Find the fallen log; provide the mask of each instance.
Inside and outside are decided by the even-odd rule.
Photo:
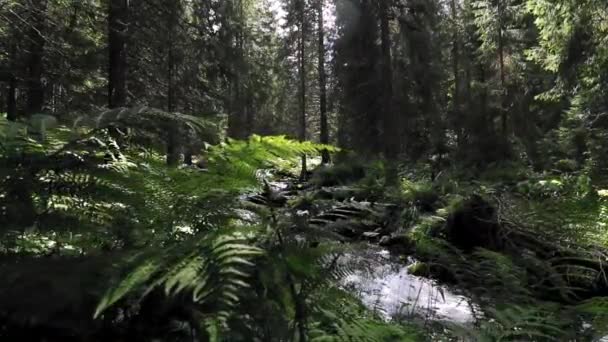
[[[540,298],[568,303],[574,303],[594,297],[608,295],[608,250],[601,246],[582,246],[569,241],[567,245],[559,241],[552,241],[548,233],[535,230],[535,226],[528,226],[524,224],[517,224],[516,220],[505,219],[494,204],[478,195],[473,195],[462,203],[459,208],[450,214],[443,228],[438,233],[436,237],[444,239],[466,255],[478,250],[483,249],[507,255],[518,266],[526,270],[528,287]]]

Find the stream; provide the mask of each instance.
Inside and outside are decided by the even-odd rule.
[[[431,279],[411,274],[410,269],[417,261],[411,257],[399,257],[371,242],[352,242],[352,248],[337,260],[342,269],[347,270],[339,281],[339,286],[357,296],[366,307],[388,321],[409,322],[425,325],[429,324],[438,326],[453,325],[470,329],[483,314],[481,309],[456,289],[442,285]],[[301,212],[308,221],[327,229],[332,224],[331,219],[348,220],[349,213],[356,217],[358,205],[349,205],[347,200],[322,211],[311,219],[307,210]],[[273,181],[266,184],[284,198],[294,198],[301,191],[292,189],[289,181]],[[258,221],[257,215],[247,210],[243,210],[237,214],[242,221],[252,223]],[[241,199],[251,201],[257,197],[261,204],[267,203],[259,195],[247,194]],[[608,336],[592,339],[599,342],[608,342]],[[300,216],[300,211],[295,215]],[[587,328],[592,328],[589,323]]]
[[[341,281],[343,287],[356,294],[368,308],[382,315],[387,319],[418,319],[426,321],[440,321],[461,324],[468,324],[473,322],[475,318],[473,310],[466,297],[456,294],[446,287],[438,285],[432,280],[410,274],[408,267],[413,264],[414,260],[404,260],[393,257],[389,252],[370,245],[359,252],[345,255],[340,262],[350,266],[352,272]]]
[[[346,277],[341,280],[341,286],[358,296],[365,306],[384,317],[385,319],[435,321],[467,325],[475,322],[475,312],[468,299],[455,293],[447,287],[439,285],[434,281],[430,279],[410,274],[408,268],[416,261],[412,259],[401,259],[392,255],[386,250],[372,244],[364,244],[356,246],[355,251],[343,255],[339,262],[351,270]],[[289,183],[285,181],[273,181],[268,184],[279,193],[289,188]]]

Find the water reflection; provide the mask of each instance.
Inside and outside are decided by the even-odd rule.
[[[370,250],[363,252],[344,256],[341,262],[350,265],[354,272],[342,280],[343,285],[357,294],[366,306],[382,314],[387,318],[422,318],[426,320],[436,320],[460,323],[469,323],[475,320],[473,312],[465,297],[458,295],[428,279],[409,274],[407,266],[413,261],[398,260],[392,258],[386,250]]]

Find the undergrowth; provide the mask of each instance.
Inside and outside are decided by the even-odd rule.
[[[414,340],[416,328],[391,325],[372,314],[355,299],[336,285],[336,280],[350,271],[334,263],[343,248],[327,239],[314,246],[300,240],[303,233],[315,237],[317,233],[294,229],[292,218],[276,209],[245,203],[242,196],[264,190],[264,181],[274,171],[296,169],[302,155],[317,155],[321,150],[336,151],[332,147],[278,137],[252,137],[246,141],[229,140],[221,144],[213,134],[213,124],[196,118],[147,108],[112,110],[90,118],[80,118],[73,127],[63,126],[47,131],[43,139],[33,140],[26,125],[0,121],[1,196],[2,258],[17,261],[16,268],[7,264],[3,273],[0,319],[0,337],[13,340],[29,329],[31,338],[89,338],[116,339],[124,336],[141,339],[221,341],[346,341]],[[201,150],[198,157],[205,166],[167,167],[164,158],[165,131],[170,126],[212,143]],[[46,283],[46,292],[57,294],[52,299],[35,296],[26,301],[28,289],[40,286],[40,282]],[[58,331],[56,323],[59,313],[65,321]],[[29,302],[37,302],[37,309],[27,310]],[[41,268],[51,271],[42,278]]]
[[[391,235],[402,237],[393,240],[413,243],[414,248],[391,245],[392,250],[409,253],[420,262],[411,270],[418,275],[437,279],[469,298],[477,314],[477,322],[472,326],[447,325],[448,335],[457,336],[465,340],[486,341],[536,341],[593,340],[606,335],[605,306],[606,284],[604,271],[607,249],[606,219],[608,192],[595,184],[584,172],[536,173],[519,165],[512,168],[496,166],[472,181],[460,172],[452,173],[446,171],[433,179],[415,171],[403,171],[401,191],[387,191],[377,200],[402,204],[401,227]],[[462,250],[452,243],[448,232],[453,214],[467,211],[471,196],[479,197],[496,209],[490,218],[503,230],[500,245],[479,246],[471,250]],[[371,172],[350,186],[361,189],[371,185],[377,189],[367,189],[365,193],[376,193],[383,188],[383,180],[370,165]],[[467,234],[486,234],[469,228]],[[542,241],[543,245],[535,245],[535,241]]]
[[[276,173],[288,174],[297,170],[302,155],[316,156],[324,149],[335,152],[333,147],[275,137],[253,136],[246,141],[227,140],[221,144],[213,132],[213,123],[145,108],[114,110],[76,124],[47,131],[44,138],[31,139],[25,125],[0,121],[0,224],[2,258],[14,261],[3,266],[1,325],[0,336],[11,339],[14,332],[35,328],[43,335],[56,328],[52,317],[60,312],[65,336],[142,336],[164,340],[257,341],[414,341],[435,339],[444,332],[450,338],[480,341],[539,341],[590,339],[607,334],[606,276],[603,270],[607,254],[608,190],[598,187],[583,172],[535,173],[526,169],[489,171],[477,181],[447,171],[433,176],[404,169],[401,187],[386,189],[382,162],[367,163],[355,160],[337,165],[319,167],[308,184],[298,185],[295,196],[287,199],[264,184]],[[321,229],[307,223],[307,217],[347,204],[364,217],[349,222],[376,229],[367,236],[386,235],[392,247],[417,259],[416,275],[434,278],[468,298],[477,320],[468,326],[442,324],[440,335],[435,328],[387,321],[339,286],[339,280],[355,271],[337,260],[352,247],[329,227],[340,227],[339,222]],[[201,144],[198,166],[167,167],[164,154],[167,124],[213,144]],[[471,212],[471,203],[487,203],[492,210],[488,217],[468,217],[480,227],[467,227],[465,238],[454,239],[454,216]],[[25,302],[26,291],[44,281],[48,292],[58,294],[56,300],[34,296]],[[497,241],[483,245],[487,227],[497,227]],[[264,193],[265,205],[249,203],[245,199],[252,193]],[[37,310],[18,310],[20,303],[40,302]],[[479,244],[471,247],[458,245],[467,239]],[[77,323],[85,311],[86,324]]]

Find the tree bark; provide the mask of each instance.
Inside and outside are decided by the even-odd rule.
[[[229,28],[230,41],[234,40],[234,44],[231,55],[231,87],[233,91],[232,100],[229,117],[228,128],[228,133],[229,137],[237,139],[246,139],[246,134],[245,91],[243,85],[244,79],[243,75],[244,71],[244,7],[243,0],[238,0],[234,8],[234,2],[231,4],[232,8],[232,14],[234,18]]]
[[[167,111],[171,113],[175,112],[176,103],[174,81],[175,63],[174,48],[175,30],[177,18],[177,8],[178,4],[176,0],[174,0],[169,3],[169,14],[167,22],[168,34],[168,38],[167,45],[168,49],[167,54]],[[172,122],[169,127],[167,146],[167,157],[166,161],[168,166],[177,166],[180,162],[180,147],[179,130],[176,122]]]
[[[501,110],[502,132],[505,139],[507,139],[508,135],[508,124],[507,109],[504,105],[506,87],[505,89],[505,71],[504,60],[503,21],[503,13],[502,0],[498,0],[498,20],[499,24],[498,31],[498,46],[499,62],[500,70],[501,92]]]
[[[461,91],[461,82],[459,70],[459,63],[460,53],[459,49],[458,20],[458,13],[456,0],[451,0],[450,5],[451,13],[453,22],[452,51],[452,68],[454,79],[454,87],[453,98],[454,114],[457,125],[457,137],[458,145],[462,145],[463,133],[460,125],[462,124]]]
[[[324,0],[318,0],[318,68],[320,99],[319,98],[320,108],[320,142],[323,144],[329,144],[329,138],[327,110],[327,92],[325,62],[325,40],[324,17]],[[330,153],[326,150],[322,150],[322,163],[327,165],[330,161]]]
[[[387,164],[386,167],[386,181],[387,185],[395,185],[398,181],[398,171],[395,163],[399,152],[399,134],[395,116],[392,106],[393,91],[392,76],[392,66],[389,18],[389,6],[388,1],[380,1],[380,14],[381,44],[381,65],[383,93],[383,122],[385,138],[384,152]]]
[[[44,69],[43,61],[43,57],[45,45],[45,38],[43,35],[45,31],[46,23],[47,0],[32,0],[31,5],[31,17],[32,23],[28,34],[30,42],[29,53],[27,65],[27,114],[29,115],[42,112],[44,103],[44,90],[42,81],[42,77]]]
[[[494,129],[493,122],[488,116],[488,97],[486,73],[485,67],[481,62],[478,67],[479,67],[479,82],[481,86],[480,95],[480,111],[482,127],[483,131],[487,133],[493,133]]]
[[[16,91],[17,87],[17,80],[15,76],[16,68],[16,45],[14,42],[11,44],[10,57],[9,55],[10,61],[11,69],[8,76],[8,87],[6,95],[6,106],[7,120],[12,121],[16,121],[17,119]]]
[[[124,107],[127,103],[127,83],[128,63],[127,59],[128,47],[127,41],[129,25],[129,0],[110,0],[108,20],[109,59],[108,103],[110,108]]]
[[[7,120],[12,121],[17,121],[16,94],[17,84],[15,76],[11,76],[11,78],[9,81],[9,85],[7,95]]]
[[[306,141],[306,69],[305,48],[305,44],[306,32],[305,34],[306,25],[305,0],[300,0],[299,3],[300,7],[299,9],[300,19],[299,17],[300,25],[299,50],[299,63],[300,85],[300,105],[299,128],[299,132],[298,137],[300,141]],[[306,155],[302,155],[302,162],[301,179],[305,179],[307,172],[307,162]]]
[[[255,119],[256,115],[254,106],[252,90],[248,89],[247,91],[245,105],[245,119],[246,133],[246,137],[248,137],[255,133],[254,129],[255,127]]]

